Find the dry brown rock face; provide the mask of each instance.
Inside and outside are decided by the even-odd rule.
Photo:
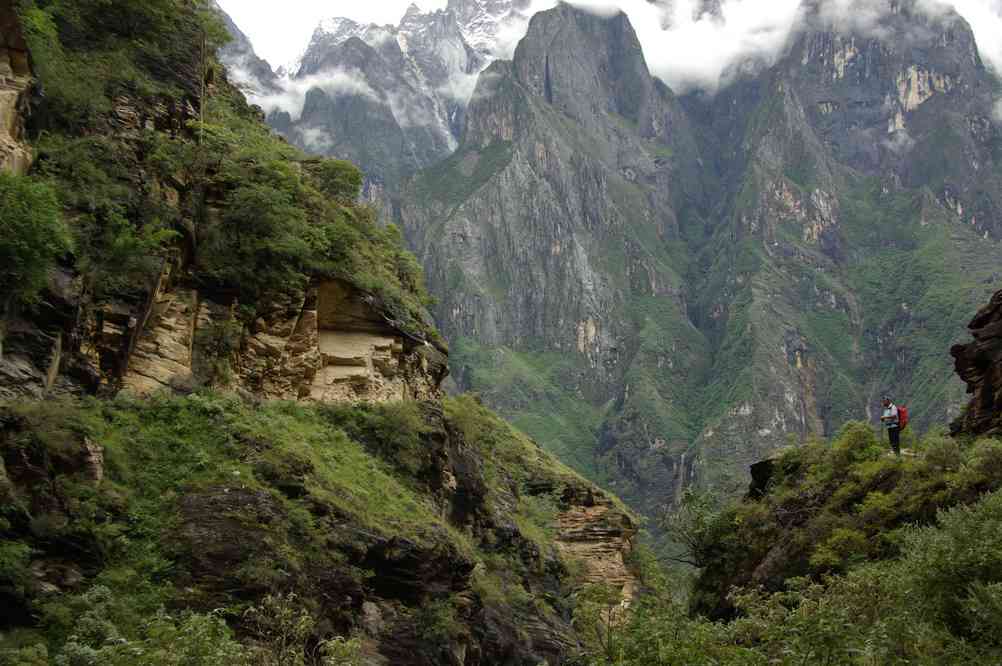
[[[621,591],[623,600],[628,603],[634,599],[639,589],[639,582],[636,575],[626,566],[626,559],[633,550],[633,541],[637,528],[633,520],[607,497],[588,488],[570,489],[565,493],[566,508],[558,515],[558,534],[556,544],[560,553],[566,560],[578,560],[584,567],[583,580],[586,585],[603,584],[613,586]]]
[[[954,346],[950,351],[954,358],[956,371],[967,384],[967,392],[973,396],[965,412],[951,424],[951,431],[956,435],[996,435],[1002,433],[1002,290],[994,295],[989,304],[982,308],[968,326],[975,340],[967,344]]]
[[[199,367],[220,360],[207,358],[218,351],[218,337],[227,335],[236,346],[221,358],[235,368],[229,383],[262,398],[327,402],[380,402],[435,399],[441,396],[440,385],[447,372],[445,355],[428,344],[413,339],[390,324],[377,307],[368,302],[364,294],[343,281],[332,281],[317,283],[300,301],[275,307],[270,315],[258,319],[246,330],[235,321],[232,309],[201,298],[196,291],[159,289],[150,313],[130,356],[122,387],[141,396],[191,382],[199,374]]]
[[[32,151],[22,142],[24,127],[25,109],[32,78],[27,49],[11,0],[0,0],[0,170],[21,174],[25,173],[31,165]]]

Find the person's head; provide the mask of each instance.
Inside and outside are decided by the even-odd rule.
[[[889,397],[885,396],[882,399],[882,403],[884,407],[887,407],[891,405],[891,401]]]

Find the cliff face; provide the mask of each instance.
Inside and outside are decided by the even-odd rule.
[[[956,435],[980,436],[985,435],[997,435],[1002,432],[1002,292],[997,292],[989,303],[981,309],[968,326],[975,341],[955,346],[950,350],[954,358],[956,371],[967,386],[967,392],[972,396],[965,410],[951,425],[951,432]]]
[[[628,373],[647,374],[637,355],[662,358],[656,387],[645,383],[643,399],[655,406],[665,428],[657,437],[663,447],[688,439],[680,409],[682,384],[675,373],[696,373],[704,340],[686,319],[686,295],[676,263],[681,235],[675,208],[699,195],[703,182],[684,166],[696,153],[687,119],[668,90],[650,77],[634,32],[624,16],[607,20],[565,6],[535,16],[513,62],[496,62],[482,75],[468,112],[464,141],[453,157],[414,179],[401,207],[400,223],[424,263],[431,290],[443,295],[435,314],[452,340],[462,383],[483,392],[496,405],[515,417],[554,413],[563,425],[546,436],[547,444],[583,469],[590,469],[601,413]]]
[[[726,186],[733,195],[721,210],[727,223],[711,230],[718,247],[707,252],[717,264],[701,289],[698,324],[722,349],[710,374],[722,378],[732,399],[745,394],[716,424],[704,429],[698,441],[708,478],[723,478],[712,461],[736,456],[744,467],[779,443],[777,433],[832,433],[845,420],[873,414],[873,400],[883,391],[910,405],[919,427],[949,419],[961,405],[959,387],[940,351],[957,339],[962,321],[993,282],[1000,245],[993,239],[998,193],[997,128],[990,121],[992,77],[982,65],[969,26],[953,12],[930,16],[912,2],[878,6],[879,22],[866,27],[834,21],[820,8],[808,6],[807,28],[793,40],[785,57],[769,72],[725,91],[711,107],[688,106],[700,118],[714,118],[705,135],[723,139],[715,146]],[[727,114],[727,105],[755,109],[751,114]],[[972,214],[974,200],[984,210]]]
[[[203,300],[197,290],[161,288],[154,292],[146,326],[135,333],[133,348],[126,361],[121,383],[125,390],[142,395],[191,385],[199,371],[214,360],[207,350],[218,336],[235,335],[236,348],[230,353],[235,372],[230,384],[263,398],[325,402],[432,400],[441,397],[440,386],[447,373],[446,353],[393,327],[381,310],[349,283],[330,280],[310,288],[302,300],[264,314],[246,328],[234,319],[231,309],[210,300]]]
[[[31,165],[31,152],[23,142],[24,122],[29,96],[28,90],[32,83],[32,76],[27,47],[11,0],[4,0],[0,5],[0,170],[16,173],[25,173]]]

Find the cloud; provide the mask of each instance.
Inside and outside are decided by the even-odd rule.
[[[774,63],[794,32],[802,27],[804,18],[801,0],[722,0],[719,17],[705,12],[701,0],[570,0],[573,5],[603,15],[623,11],[629,16],[641,42],[650,70],[679,93],[695,88],[713,92],[726,82],[725,77],[753,63],[770,65]],[[953,8],[972,25],[983,60],[1002,76],[1002,0],[917,0],[918,9],[937,20],[950,16]],[[868,36],[885,36],[880,22],[890,11],[890,0],[821,0],[821,21]],[[530,10],[534,12],[554,6],[557,2],[536,0]],[[513,34],[528,25],[511,25],[508,29]],[[916,33],[915,38],[929,36]]]
[[[440,124],[440,120],[436,114],[432,101],[423,95],[411,94],[399,94],[395,92],[387,92],[387,99],[391,112],[400,128],[421,127],[427,127]]]
[[[800,16],[800,0],[723,0],[719,17],[703,11],[703,4],[697,0],[676,0],[653,3],[643,0],[574,0],[573,5],[604,15],[621,10],[628,15],[641,42],[650,70],[679,93],[695,88],[714,92],[720,86],[723,74],[729,70],[733,71],[749,61],[773,63],[797,24]]]
[[[959,14],[963,16],[971,26],[976,39],[981,57],[997,76],[1002,77],[1002,0],[952,0],[952,4]]]
[[[890,137],[880,142],[884,147],[899,156],[903,156],[912,150],[916,142],[906,130],[897,130]]]
[[[250,91],[246,93],[249,101],[260,106],[265,112],[284,111],[290,114],[295,121],[301,117],[307,94],[312,90],[319,89],[331,97],[338,95],[361,95],[380,102],[379,95],[371,88],[360,73],[339,69],[335,69],[300,78],[284,78],[280,80],[281,91],[277,92],[260,92]]]
[[[477,85],[479,74],[474,73],[472,74],[462,74],[456,75],[435,91],[441,96],[451,101],[458,102],[465,106],[471,98]]]
[[[333,139],[329,133],[323,129],[306,127],[296,129],[303,146],[309,151],[316,154],[326,154],[334,145]]]
[[[526,34],[531,17],[538,13],[552,8],[558,4],[556,0],[532,0],[524,10],[513,10],[498,26],[494,38],[494,45],[491,56],[501,59],[511,59],[519,42]]]
[[[498,84],[502,81],[503,77],[497,70],[493,70],[489,68],[479,75],[476,86],[470,98],[471,103],[484,99],[488,99],[494,96],[498,88]]]

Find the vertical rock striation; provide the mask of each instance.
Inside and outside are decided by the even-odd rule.
[[[0,171],[23,174],[30,168],[33,153],[24,142],[24,127],[29,95],[29,89],[33,82],[28,50],[11,0],[3,0],[0,4]]]
[[[951,432],[956,435],[982,436],[1002,434],[1002,291],[995,293],[990,303],[981,309],[968,326],[975,341],[969,343],[953,346],[951,353],[955,360],[956,371],[967,386],[967,391],[972,397],[966,409],[951,425]]]

